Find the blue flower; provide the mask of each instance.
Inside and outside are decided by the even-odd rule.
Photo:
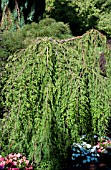
[[[83,163],[86,163],[88,161],[84,160],[83,159]]]

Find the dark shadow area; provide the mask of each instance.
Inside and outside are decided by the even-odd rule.
[[[108,127],[107,132],[106,132],[108,137],[111,138],[111,117],[108,124]]]
[[[108,124],[107,135],[110,139],[111,137],[111,116]],[[111,39],[109,39],[108,38],[107,43],[109,50],[111,50]],[[111,102],[111,101],[110,100],[110,102]]]
[[[81,164],[76,164],[79,166],[76,167],[74,166],[73,161],[69,161],[67,165],[70,165],[68,166],[65,168],[62,169],[64,170],[111,170],[111,160],[110,162],[111,158],[111,155],[109,154],[110,155],[106,154],[102,154],[100,157],[98,162],[93,162]]]
[[[61,21],[65,23],[68,23],[70,26],[72,32],[74,36],[81,35],[87,31],[88,30],[96,27],[98,18],[96,18],[98,17],[92,14],[90,18],[87,17],[90,15],[90,10],[85,11],[80,14],[79,10],[80,11],[81,10],[79,6],[76,3],[74,6],[70,6],[68,1],[60,2],[62,1],[56,0],[54,3],[54,7],[49,14],[51,18],[53,18],[57,21]]]
[[[22,10],[25,22],[25,24],[30,23],[33,21],[33,22],[37,22],[44,17],[43,16],[43,15],[45,11],[45,0],[37,0],[39,1],[33,0],[35,1],[29,0],[26,4],[26,0],[12,2],[14,1],[10,0],[9,1],[9,7],[11,10],[12,13],[13,11],[14,10],[16,6],[15,2],[19,3],[18,4],[19,10],[22,8],[23,8]]]

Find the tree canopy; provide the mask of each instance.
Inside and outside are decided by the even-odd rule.
[[[67,0],[42,0],[36,1],[26,0],[22,1],[18,0],[14,1],[6,0],[2,0],[1,2],[2,16],[2,27],[4,30],[7,26],[11,25],[11,29],[16,29],[24,25],[24,23],[38,22],[42,19],[48,16],[49,17],[56,19],[57,21],[61,21],[69,24],[72,31],[73,35],[81,35],[90,29],[94,28],[99,30],[103,32],[108,38],[111,37],[111,25],[110,27],[111,19],[111,9],[110,11],[111,5],[111,1],[109,0],[101,0],[103,1],[95,0],[85,0],[87,1],[81,0],[77,1]]]

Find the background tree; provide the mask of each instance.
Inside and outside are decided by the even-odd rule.
[[[72,31],[73,35],[80,35],[92,28],[95,28],[99,30],[105,34],[109,39],[111,36],[111,29],[110,25],[111,21],[111,9],[110,11],[111,4],[110,0],[103,1],[95,0],[86,0],[84,3],[84,0],[75,1],[67,0],[43,0],[39,1],[33,0],[35,1],[27,0],[22,0],[24,1],[16,0],[2,0],[1,3],[1,7],[3,12],[2,15],[2,25],[5,29],[6,25],[8,19],[9,21],[7,25],[11,25],[9,23],[11,22],[13,26],[12,28],[15,29],[19,27],[17,26],[23,26],[24,23],[39,22],[42,18],[47,16],[56,19],[57,21],[61,21],[69,24]],[[6,14],[8,15],[6,18]]]
[[[46,13],[50,16],[58,21],[62,21],[65,23],[69,23],[71,29],[73,33],[73,35],[80,35],[92,28],[95,28],[102,31],[103,32],[108,36],[106,37],[111,37],[111,29],[110,25],[111,21],[111,12],[110,8],[111,6],[111,2],[108,0],[104,1],[104,0],[100,2],[99,0],[93,0],[95,1],[89,0],[84,1],[82,0],[78,1],[64,0],[52,0],[51,2],[51,6],[48,2],[50,2],[47,0],[46,7]],[[50,5],[50,7],[48,6]]]
[[[10,28],[13,29],[13,30],[24,25],[24,23],[27,24],[25,23],[37,22],[44,17],[43,16],[43,15],[45,11],[45,0],[38,1],[34,0],[35,1],[29,0],[22,0],[24,1],[16,0],[2,0],[1,3],[1,7],[3,12],[2,13],[2,29],[6,29],[6,27],[8,27],[9,27],[7,23],[7,21],[9,22],[12,27]],[[9,28],[7,28],[8,30]]]

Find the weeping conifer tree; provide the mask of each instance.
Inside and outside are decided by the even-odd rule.
[[[110,76],[111,64],[110,58],[111,54],[106,45],[106,39],[102,34],[95,30],[91,30],[82,36],[65,40],[58,41],[47,38],[38,39],[25,50],[10,56],[9,61],[6,67],[5,85],[3,90],[4,104],[6,112],[2,121],[2,151],[6,153],[17,152],[25,153],[31,160],[36,163],[36,169],[59,169],[64,166],[63,163],[68,155],[68,148],[74,141],[78,141],[81,134],[87,133],[98,133],[101,135],[105,134],[110,116],[111,80]],[[100,59],[100,54],[103,50],[104,52],[106,63],[105,67],[107,75],[105,78],[101,73],[99,61]]]

